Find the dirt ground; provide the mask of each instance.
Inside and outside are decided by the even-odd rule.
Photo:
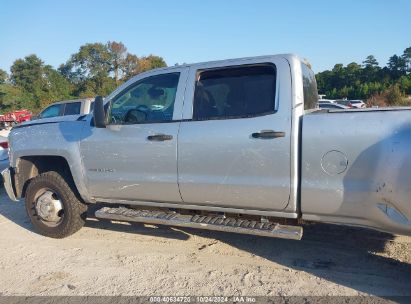
[[[11,203],[1,188],[0,193],[0,295],[216,295],[221,296],[246,295],[250,296],[265,295],[280,296],[301,295],[358,295],[368,294],[382,296],[411,295],[411,239],[367,230],[326,225],[311,225],[306,227],[303,241],[294,241],[188,229],[180,229],[98,221],[90,215],[86,225],[82,230],[69,238],[58,240],[43,237],[34,232],[27,217],[22,203]]]

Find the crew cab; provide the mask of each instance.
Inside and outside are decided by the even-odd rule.
[[[14,128],[9,137],[11,167],[2,173],[6,190],[12,200],[25,199],[26,211],[36,229],[44,235],[59,238],[67,236],[81,228],[85,221],[88,205],[105,203],[96,213],[96,218],[159,224],[297,239],[302,237],[301,221],[310,221],[361,226],[399,234],[411,235],[411,156],[411,108],[383,109],[322,110],[317,107],[318,98],[315,76],[307,62],[294,55],[274,55],[176,66],[149,71],[135,76],[104,99],[97,97],[94,103],[94,112],[73,120],[62,120],[45,123],[34,122]]]

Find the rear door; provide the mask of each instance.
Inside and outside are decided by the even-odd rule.
[[[282,210],[287,206],[290,195],[291,178],[290,167],[291,121],[291,78],[288,63],[280,58],[273,61],[255,60],[230,61],[230,65],[221,67],[217,64],[196,65],[190,68],[189,83],[194,85],[187,87],[184,109],[184,119],[180,126],[178,146],[178,160],[179,186],[184,204],[192,204],[261,210]]]

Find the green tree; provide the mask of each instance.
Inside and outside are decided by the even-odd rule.
[[[155,55],[151,55],[144,57],[140,58],[140,63],[139,61],[140,68],[140,72],[144,72],[153,69],[165,67],[167,66],[166,63],[163,58]]]
[[[72,97],[71,94],[72,88],[69,82],[57,71],[49,65],[43,66],[43,80],[41,84],[40,107],[43,108],[53,102],[66,99],[70,99]]]
[[[367,56],[365,60],[363,61],[363,65],[366,69],[367,67],[370,68],[375,68],[379,67],[379,65],[377,59],[372,55],[368,55],[370,56]]]
[[[372,55],[367,56],[360,66],[355,61],[345,66],[342,64],[336,64],[332,69],[321,72],[316,75],[319,93],[324,94],[329,98],[339,99],[345,97],[352,99],[356,98],[367,99],[374,96],[373,100],[378,100],[380,105],[386,104],[393,105],[400,104],[400,101],[404,94],[411,94],[411,47],[404,50],[401,56],[395,55],[391,56],[386,67],[380,67],[376,58]]]
[[[140,73],[139,64],[139,58],[135,55],[128,53],[126,56],[126,57],[122,64],[122,71],[124,75],[124,79],[127,80],[137,74]]]
[[[362,76],[361,78],[363,82],[377,81],[378,75],[380,68],[378,62],[374,56],[370,55],[363,61],[362,65],[363,64]]]
[[[398,84],[401,91],[409,95],[411,95],[411,75],[407,75],[409,76],[401,76],[399,80],[398,79]]]
[[[100,43],[88,43],[80,47],[79,52],[72,55],[65,65],[61,66],[60,70],[69,78],[75,81],[80,80],[102,77],[108,77],[109,73],[111,69],[111,55],[108,49],[107,45]]]
[[[406,74],[406,60],[402,57],[395,55],[394,55],[389,58],[389,60],[387,66],[390,71],[392,78],[396,80],[397,79]]]
[[[42,78],[42,68],[44,64],[42,60],[35,55],[30,55],[22,59],[17,59],[11,67],[11,75],[10,79],[13,84],[20,87],[29,92],[34,92],[40,87],[39,83]]]
[[[158,56],[152,55],[145,57],[140,58],[135,55],[128,53],[123,63],[122,70],[124,74],[126,80],[138,74],[152,69],[159,68],[167,66],[163,58]]]
[[[8,76],[7,72],[1,69],[0,70],[0,84],[1,84],[5,83],[8,78]]]
[[[70,83],[58,72],[48,65],[44,65],[43,61],[35,55],[30,55],[22,59],[17,59],[13,64],[11,68],[11,73],[10,77],[11,83],[21,91],[20,98],[24,95],[24,99],[27,107],[33,110],[37,110],[42,107],[50,103],[58,100],[70,98]]]
[[[411,74],[411,47],[409,47],[404,50],[402,57],[405,62],[406,66],[406,69],[409,74]]]
[[[362,72],[361,70],[361,66],[358,64],[354,62],[348,64],[346,68],[344,69],[345,79],[345,84],[348,85],[352,85],[359,81]]]
[[[18,87],[9,84],[3,83],[5,84],[0,84],[0,109],[5,111],[24,108],[28,108],[28,104],[30,103],[31,99],[29,95],[25,93]]]
[[[92,97],[96,95],[107,95],[115,86],[115,82],[109,75],[112,70],[112,54],[111,54],[107,44],[97,43],[88,43],[80,47],[79,51],[71,56],[67,62],[59,67],[59,71],[74,84],[76,88],[73,93],[77,96],[84,96],[84,93],[91,94],[86,97]]]
[[[107,47],[111,55],[111,61],[112,69],[114,73],[114,79],[117,84],[122,76],[121,74],[123,65],[127,55],[127,49],[123,43],[119,42],[112,41],[112,42],[108,41],[110,42],[107,42]]]
[[[110,93],[122,82],[137,74],[151,69],[167,66],[162,57],[154,55],[139,58],[135,55],[127,52],[126,46],[120,42],[110,41],[106,43],[88,43],[81,46],[77,52],[71,55],[69,59],[56,70],[43,62],[37,55],[30,55],[22,59],[17,59],[13,64],[9,78],[5,71],[0,70],[0,107],[11,109],[23,107],[36,111],[54,101],[76,97],[93,97],[97,95],[106,95]]]

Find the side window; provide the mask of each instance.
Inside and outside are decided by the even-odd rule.
[[[304,109],[306,110],[313,109],[317,108],[317,104],[319,99],[318,94],[316,81],[315,76],[313,72],[306,64],[302,63],[301,65],[302,67],[303,85],[304,105]]]
[[[67,103],[65,106],[64,115],[76,115],[80,114],[81,108],[81,102],[74,102],[70,103]]]
[[[50,106],[41,112],[39,115],[40,118],[47,118],[59,116],[63,105],[61,104],[56,104]]]
[[[193,106],[193,120],[219,119],[223,118],[227,119],[234,118],[249,117],[265,115],[274,112],[275,108],[276,82],[276,70],[274,64],[260,64],[245,66],[203,71],[199,73],[198,79],[195,90]]]
[[[173,116],[174,105],[179,79],[179,73],[170,73],[149,77],[133,84],[128,88],[113,99],[109,118],[111,124],[129,124],[171,121]]]

